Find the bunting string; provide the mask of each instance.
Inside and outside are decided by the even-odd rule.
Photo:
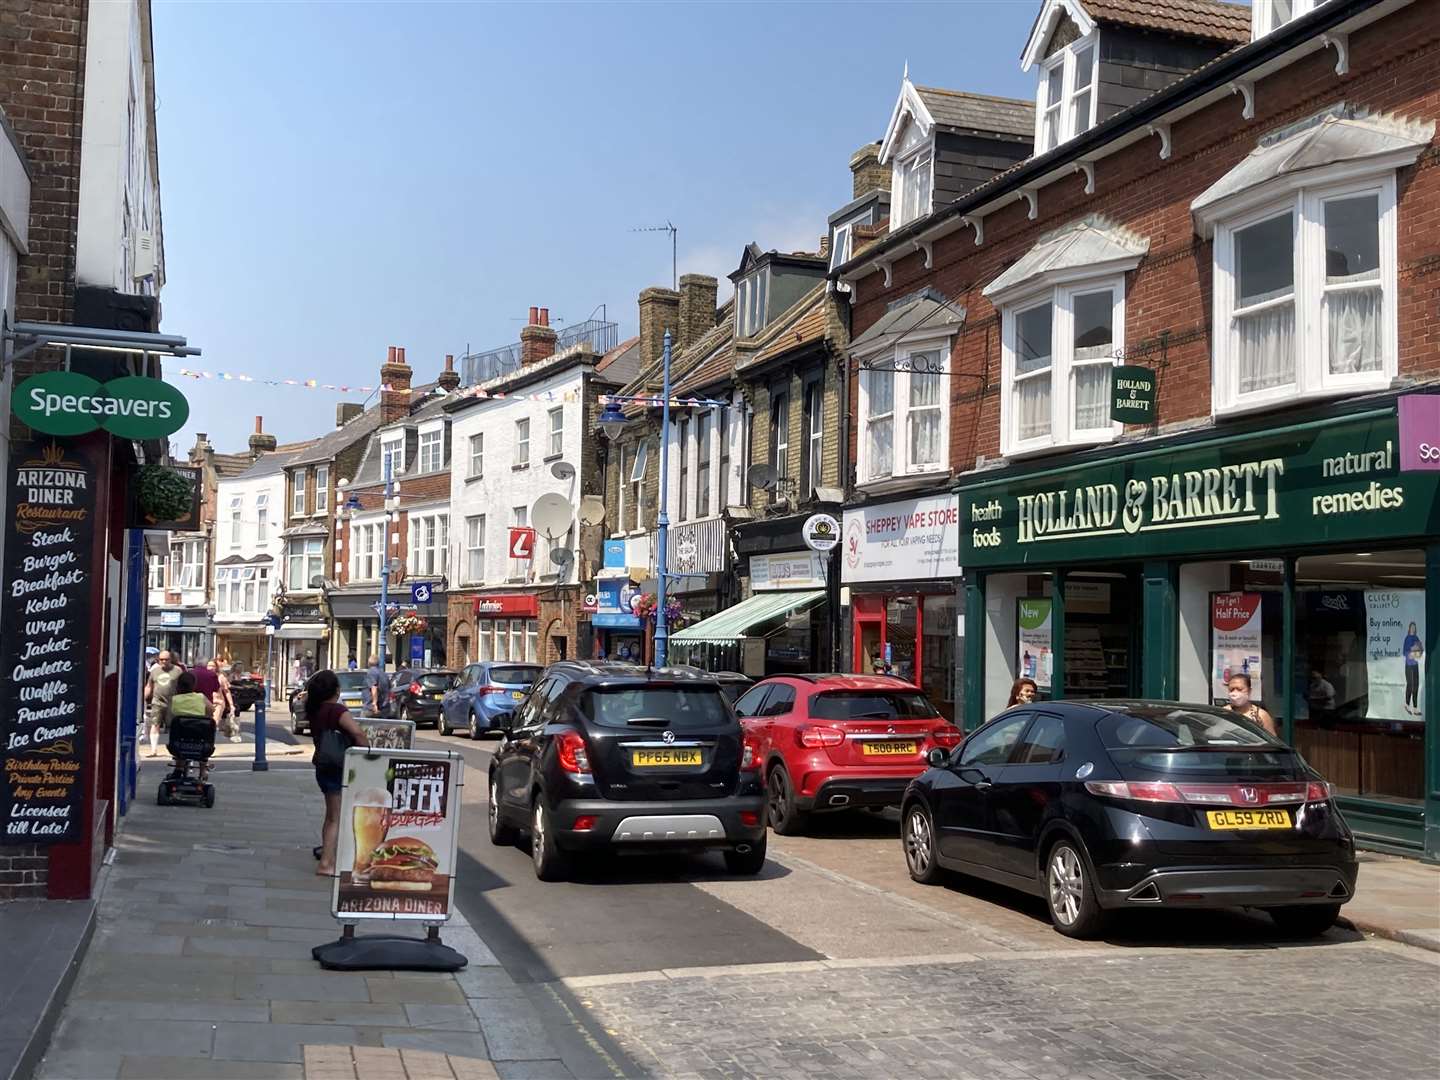
[[[177,375],[197,380],[225,381],[279,387],[337,392],[370,394],[377,390],[406,394],[415,392],[414,388],[393,388],[385,384],[378,387],[370,385],[351,385],[324,383],[314,379],[278,379],[261,377],[240,373],[178,368]],[[522,393],[490,392],[477,387],[454,391],[455,396],[483,399],[533,401],[573,402],[580,399],[575,391]]]

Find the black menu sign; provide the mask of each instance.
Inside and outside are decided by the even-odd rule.
[[[84,791],[84,733],[90,687],[84,658],[88,652],[92,618],[91,569],[96,527],[96,472],[78,448],[44,439],[11,446],[4,557],[5,597],[0,612],[0,735],[4,756],[3,782],[0,786],[0,843],[46,843],[76,839],[80,834],[80,816]]]

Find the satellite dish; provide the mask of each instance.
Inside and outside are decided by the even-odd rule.
[[[562,547],[555,547],[549,552],[550,561],[561,573],[565,572],[574,560],[574,554],[570,549]]]
[[[590,495],[582,497],[580,505],[579,516],[582,524],[588,526],[596,526],[604,524],[606,516],[604,500],[599,496]]]
[[[769,490],[775,487],[778,480],[778,473],[775,467],[762,464],[753,466],[749,470],[747,479],[750,486],[762,490]]]
[[[556,478],[562,480],[567,480],[572,478],[575,474],[575,467],[566,461],[558,461],[552,464],[551,469],[552,475]]]
[[[541,534],[552,539],[566,535],[570,529],[574,515],[574,510],[569,500],[562,495],[553,492],[541,495],[531,508],[530,523]]]

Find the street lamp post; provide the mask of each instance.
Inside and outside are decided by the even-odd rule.
[[[381,581],[379,615],[379,641],[378,648],[379,670],[384,673],[387,661],[388,585],[391,569],[390,543],[391,531],[391,502],[393,494],[392,461],[387,457],[384,462],[384,508],[385,512],[384,525],[384,536],[381,553]]]

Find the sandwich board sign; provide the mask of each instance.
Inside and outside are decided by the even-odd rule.
[[[332,914],[344,924],[365,920],[406,920],[437,924],[449,919],[452,909],[464,760],[457,751],[351,748],[346,753],[335,873],[332,889]]]

